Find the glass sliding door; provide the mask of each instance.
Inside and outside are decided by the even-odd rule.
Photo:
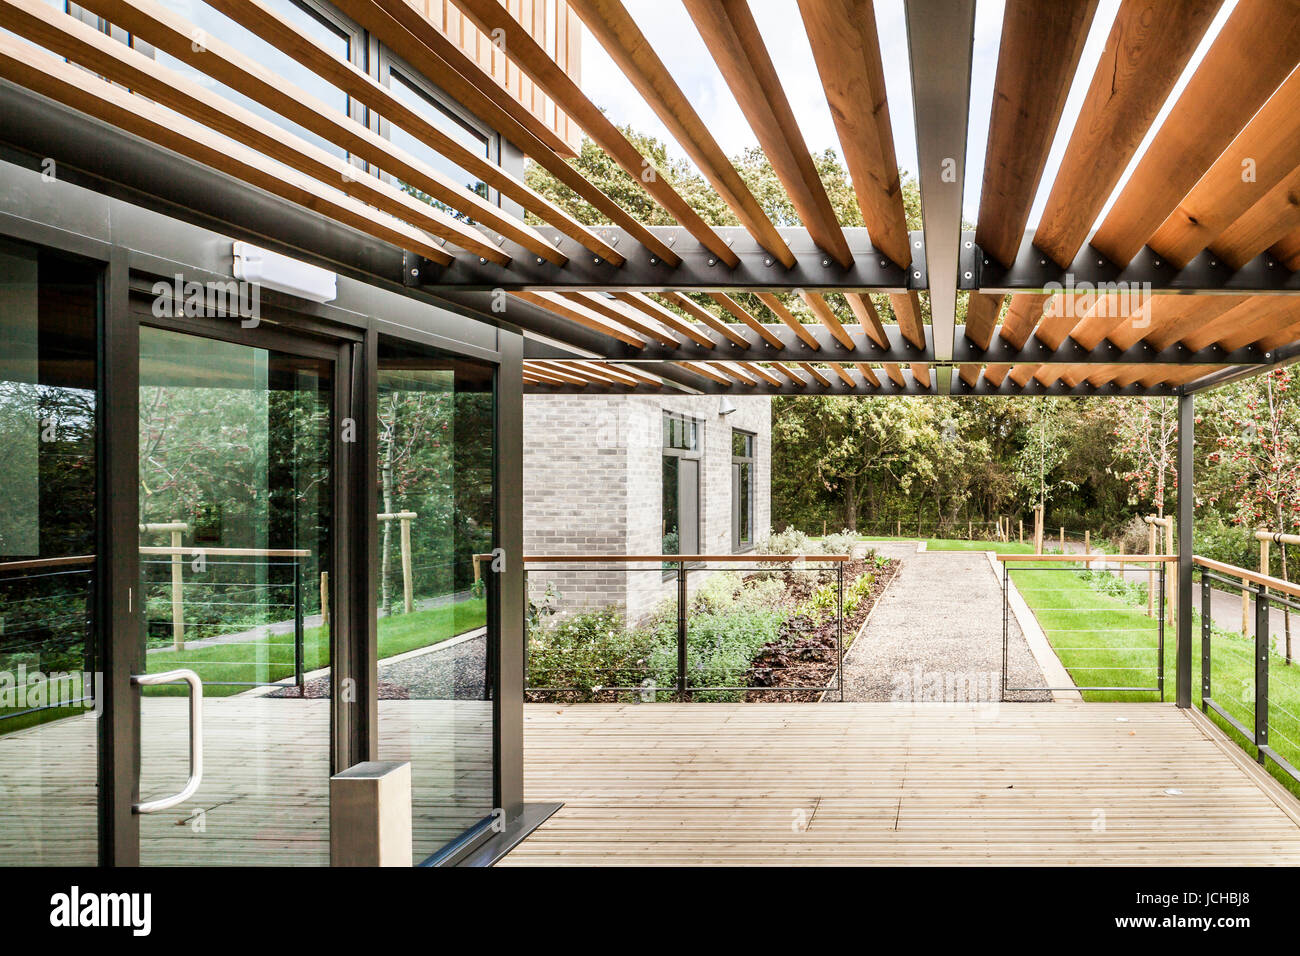
[[[0,240],[0,531],[0,865],[94,865],[98,859],[97,785],[100,636],[102,632],[96,606],[98,423],[97,354],[100,269],[29,247]]]
[[[331,650],[330,625],[333,414],[334,364],[328,357],[144,326],[140,328],[139,436],[140,600],[146,674],[182,668],[196,672],[203,684],[204,774],[198,793],[177,807],[140,817],[140,860],[146,864],[328,864],[328,781],[331,771]],[[141,798],[147,800],[181,791],[188,776],[188,691],[183,683],[141,688]]]
[[[374,574],[378,608],[379,754],[383,760],[410,760],[412,768],[415,860],[428,859],[493,813],[495,745],[490,662],[495,653],[488,613],[494,594],[491,554],[495,542],[494,381],[493,367],[447,357],[421,346],[379,338],[377,406],[378,445],[379,559]]]

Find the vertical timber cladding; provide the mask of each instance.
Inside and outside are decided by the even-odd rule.
[[[500,44],[480,30],[448,0],[408,0],[413,7],[424,12],[427,19],[441,30],[518,101],[556,133],[575,154],[580,150],[583,134],[579,126],[531,81],[504,53]],[[581,23],[566,0],[506,0],[505,6],[515,18],[529,27],[529,33],[570,77],[581,82]]]

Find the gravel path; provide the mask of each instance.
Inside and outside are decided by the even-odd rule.
[[[883,553],[902,560],[902,568],[869,621],[866,631],[852,644],[844,660],[845,701],[998,701],[1000,694],[1003,612],[1000,586],[983,552],[916,552],[916,544],[871,544]],[[1013,617],[1008,652],[1010,686],[1047,686],[1045,681]],[[1007,695],[1010,700],[1050,700],[1048,693],[1025,692]]]
[[[445,648],[436,647],[428,653],[387,664],[381,664],[379,668],[379,685],[389,684],[404,689],[408,698],[415,699],[449,699],[453,700],[484,699],[486,636],[481,634]]]

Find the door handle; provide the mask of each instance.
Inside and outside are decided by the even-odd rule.
[[[136,804],[132,808],[134,813],[142,814],[158,812],[175,806],[190,798],[199,788],[202,775],[202,740],[201,707],[203,696],[201,679],[194,671],[187,669],[177,669],[153,674],[133,675],[131,679],[132,686],[149,686],[171,683],[182,680],[190,685],[189,729],[190,757],[190,776],[184,788],[173,795]]]

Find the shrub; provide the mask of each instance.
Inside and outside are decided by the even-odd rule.
[[[692,686],[741,686],[752,661],[764,646],[776,638],[784,615],[778,609],[746,606],[743,601],[722,612],[708,612],[692,615],[689,621],[687,640],[688,679]],[[649,659],[658,685],[671,688],[675,681],[677,662],[675,621],[665,620],[659,623],[658,639]],[[744,693],[735,691],[693,694],[696,701],[741,700]]]
[[[788,527],[783,531],[773,533],[759,543],[756,549],[759,553],[768,554],[803,554],[814,553],[818,551],[817,543],[813,542],[807,534],[792,527]]]
[[[607,686],[636,686],[652,675],[650,660],[656,636],[654,632],[627,628],[620,608],[611,606],[576,614],[530,633],[528,643],[528,684],[533,687],[570,687],[590,693]]]
[[[1253,536],[1253,529],[1224,522],[1220,520],[1206,521],[1194,529],[1194,554],[1221,562],[1252,570],[1256,569],[1259,563],[1259,544]]]
[[[821,552],[828,554],[851,554],[857,541],[857,535],[847,529],[830,534],[821,539]]]

